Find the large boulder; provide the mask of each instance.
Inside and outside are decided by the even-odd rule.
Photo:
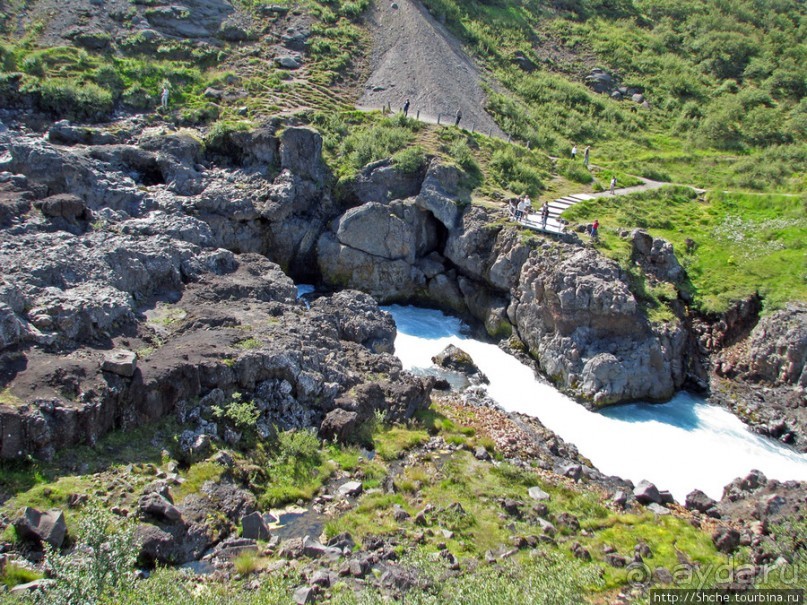
[[[18,538],[23,541],[32,542],[39,545],[46,543],[57,549],[61,547],[67,534],[67,526],[62,511],[56,510],[43,512],[26,506],[21,515],[13,522]]]
[[[334,440],[344,444],[357,442],[359,435],[359,417],[358,413],[354,411],[350,411],[340,408],[336,408],[328,413],[323,420],[319,430],[320,438],[330,441]]]
[[[320,238],[318,244],[318,264],[325,282],[364,290],[384,301],[409,298],[426,285],[426,276],[415,260],[431,253],[439,243],[438,226],[432,215],[419,209],[412,200],[392,202],[388,205],[371,202],[350,210],[336,221],[332,231],[325,232]]]
[[[632,260],[640,264],[644,271],[660,280],[675,283],[679,282],[685,278],[685,272],[676,258],[672,244],[660,238],[654,238],[644,231],[637,229],[631,233],[632,251]]]
[[[455,166],[444,164],[435,158],[429,166],[419,194],[416,199],[416,203],[419,207],[432,213],[449,231],[457,226],[464,209],[469,203],[469,192],[465,183],[466,175],[461,169]]]

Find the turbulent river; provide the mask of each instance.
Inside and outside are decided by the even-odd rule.
[[[384,308],[393,315],[398,329],[394,350],[406,369],[417,370],[432,367],[431,358],[449,344],[454,344],[467,352],[489,380],[488,393],[504,410],[524,413],[538,418],[545,426],[573,445],[602,472],[637,482],[646,479],[667,490],[682,504],[688,492],[698,488],[717,500],[721,498],[723,486],[736,477],[745,475],[752,469],[759,469],[769,478],[807,480],[807,455],[800,454],[781,444],[752,433],[736,416],[721,408],[706,404],[702,398],[683,392],[665,404],[634,404],[611,407],[601,412],[589,411],[534,374],[532,370],[494,345],[465,336],[461,321],[434,310],[395,305]]]

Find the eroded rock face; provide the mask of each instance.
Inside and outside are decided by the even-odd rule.
[[[807,305],[792,304],[783,309],[761,319],[750,335],[748,354],[748,372],[754,377],[776,385],[791,385],[807,388],[807,314]]]
[[[641,311],[619,267],[589,249],[558,245],[534,251],[523,267],[515,298],[507,312],[522,338],[548,375],[575,392],[599,405],[634,399],[668,399],[684,381],[683,358],[684,332],[678,325],[651,326]]]

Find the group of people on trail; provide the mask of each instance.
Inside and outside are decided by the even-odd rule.
[[[588,168],[590,161],[590,146],[586,146],[584,150],[583,156],[583,160],[584,166]],[[576,144],[574,144],[571,150],[571,159],[575,161],[577,156],[578,150]]]
[[[514,220],[519,221],[519,222],[527,218],[531,210],[531,200],[526,193],[523,197],[519,198],[515,205],[514,211],[511,206],[511,208]]]
[[[510,205],[510,209],[513,219],[519,222],[526,220],[531,212],[532,208],[532,202],[529,196],[526,194],[520,198],[511,200]],[[548,202],[545,201],[542,205],[540,210],[541,222],[541,228],[546,230],[550,211]]]
[[[402,107],[402,112],[404,115],[404,117],[408,117],[408,112],[410,108],[410,101],[407,97]],[[455,122],[454,124],[457,128],[462,118],[462,112],[461,108],[458,108],[455,115]]]

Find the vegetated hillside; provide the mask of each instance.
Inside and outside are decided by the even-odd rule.
[[[505,131],[555,154],[566,154],[573,143],[595,145],[597,162],[604,157],[627,169],[649,177],[701,185],[804,191],[807,153],[804,142],[807,137],[807,56],[804,3],[794,0],[768,2],[692,0],[682,2],[661,0],[611,1],[590,0],[461,2],[453,0],[424,0],[430,10],[466,41],[478,59],[489,67],[509,92],[492,94],[491,109]],[[592,68],[600,68],[613,75],[617,86],[641,92],[650,105],[648,110],[630,101],[614,102],[605,94],[594,93],[583,83]]]

